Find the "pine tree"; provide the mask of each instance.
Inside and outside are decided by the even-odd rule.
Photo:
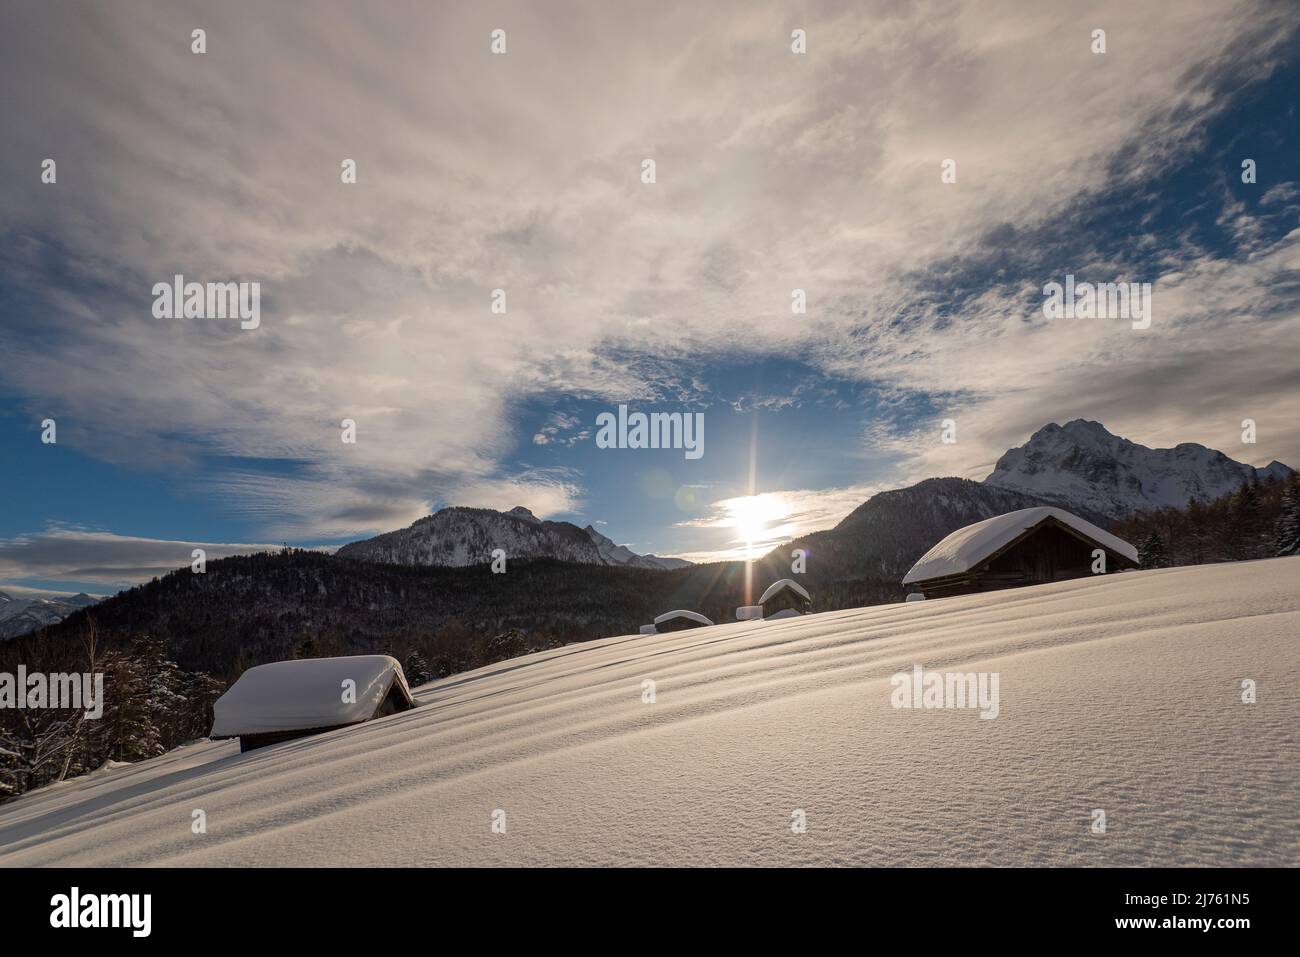
[[[1282,494],[1281,503],[1281,514],[1276,525],[1276,554],[1280,556],[1300,554],[1300,472],[1291,476]]]
[[[20,750],[22,746],[16,734],[9,732],[0,732],[0,803],[23,792],[23,782],[19,779],[23,765],[23,756]]]
[[[407,657],[403,667],[403,672],[409,686],[414,687],[428,682],[433,676],[432,670],[423,656],[417,651],[412,651]]]
[[[1139,563],[1142,568],[1153,568],[1166,567],[1168,563],[1167,551],[1164,541],[1156,530],[1152,529],[1147,536],[1139,546]]]
[[[99,734],[98,751],[104,760],[133,761],[155,756],[163,752],[162,736],[150,707],[151,679],[146,662],[129,653],[114,652],[105,656],[103,666],[106,677],[106,700],[104,714],[93,731]]]
[[[205,672],[181,673],[182,681],[180,692],[185,704],[178,715],[178,722],[175,736],[177,745],[208,736],[213,722],[213,704],[227,690],[224,684]]]
[[[527,653],[527,638],[520,629],[514,628],[495,636],[488,641],[486,651],[488,661],[493,662],[503,660]]]
[[[1207,526],[1209,521],[1206,509],[1198,499],[1192,497],[1189,501],[1186,511],[1186,516],[1188,551],[1188,558],[1191,564],[1198,565],[1204,563],[1207,543]]]
[[[1239,559],[1247,559],[1260,557],[1263,530],[1261,505],[1258,488],[1250,483],[1244,483],[1233,497],[1230,511],[1231,519],[1231,539],[1230,546],[1233,557]]]

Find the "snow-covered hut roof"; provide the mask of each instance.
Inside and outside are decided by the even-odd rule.
[[[400,663],[385,654],[343,657],[291,660],[260,665],[245,671],[215,704],[212,739],[286,731],[336,727],[365,721],[374,716],[395,682],[408,702],[410,694]],[[355,702],[345,702],[343,683],[349,679],[355,682]]]
[[[790,589],[807,601],[811,602],[811,598],[808,592],[800,585],[791,579],[786,578],[777,581],[772,584],[764,591],[757,604],[761,606],[785,589]]]
[[[1096,543],[1137,562],[1137,550],[1128,543],[1092,524],[1060,508],[1041,506],[1011,512],[978,522],[955,531],[936,544],[920,558],[903,579],[903,585],[967,572],[1028,530],[1049,518],[1053,518]]]
[[[676,618],[683,618],[697,623],[701,625],[710,626],[714,624],[711,620],[699,613],[682,609],[677,609],[657,616],[654,620],[654,625],[657,626]]]

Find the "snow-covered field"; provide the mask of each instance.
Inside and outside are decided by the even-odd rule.
[[[0,865],[469,865],[813,864],[1300,865],[1300,557],[1249,563],[1131,573],[989,594],[593,642],[508,661],[418,688],[420,708],[374,722],[241,755],[235,742],[205,743],[35,792],[0,809]],[[999,716],[986,721],[975,711],[893,709],[890,676],[916,664],[931,670],[999,673]],[[1258,702],[1242,703],[1242,679],[1256,681]],[[206,812],[207,834],[190,830],[194,810]],[[1106,833],[1092,833],[1093,809],[1105,810]],[[792,831],[795,810],[806,814],[806,833]],[[505,834],[492,830],[496,811],[504,811]],[[646,680],[654,681],[654,702],[643,701]]]

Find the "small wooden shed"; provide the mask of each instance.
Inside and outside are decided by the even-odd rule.
[[[385,654],[273,662],[246,670],[215,704],[211,739],[240,737],[241,752],[366,721],[416,707],[399,662]]]
[[[1077,578],[1093,575],[1099,564],[1106,573],[1138,567],[1137,551],[1131,544],[1060,508],[1043,506],[1008,513],[956,530],[929,550],[904,577],[903,583],[922,592],[927,599]],[[1104,561],[1098,562],[1096,552],[1104,553]]]
[[[745,606],[737,610],[737,620],[748,620],[760,617],[764,620],[780,619],[809,613],[812,609],[811,597],[805,588],[789,578],[773,582],[762,594],[756,606]]]
[[[715,623],[705,616],[696,612],[683,609],[676,609],[660,615],[656,617],[650,631],[644,633],[666,633],[694,628],[711,626]]]

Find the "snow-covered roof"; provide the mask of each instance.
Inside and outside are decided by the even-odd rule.
[[[657,616],[653,621],[656,626],[675,618],[684,618],[702,625],[713,625],[714,623],[706,617],[698,613],[692,611],[681,609],[677,609]]]
[[[904,584],[948,576],[968,571],[1026,531],[1048,518],[1054,518],[1086,537],[1136,563],[1138,554],[1132,545],[1059,507],[1040,506],[1006,513],[965,527],[951,533],[922,556],[902,580]]]
[[[809,593],[800,585],[791,579],[786,578],[777,581],[770,585],[763,593],[758,602],[759,606],[764,604],[784,589],[790,589],[807,601],[811,601]]]
[[[374,716],[395,680],[409,698],[409,690],[400,665],[394,658],[384,655],[357,656],[283,661],[256,666],[246,671],[214,705],[214,723],[210,737],[219,738],[273,732],[332,727],[364,721]],[[355,682],[355,701],[345,702],[343,682],[349,679]]]

